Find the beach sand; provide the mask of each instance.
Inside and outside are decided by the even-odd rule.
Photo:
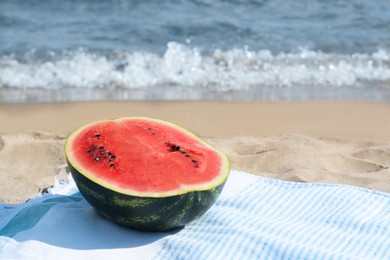
[[[11,203],[20,203],[39,193],[45,188],[53,184],[55,179],[66,179],[67,175],[63,146],[66,136],[72,131],[89,122],[110,118],[130,116],[145,116],[164,119],[180,125],[192,131],[205,139],[228,155],[233,169],[245,171],[264,177],[303,182],[341,183],[390,192],[390,104],[380,103],[334,102],[281,102],[257,103],[198,102],[91,102],[44,104],[0,104],[0,182],[3,186],[0,190],[0,202]]]

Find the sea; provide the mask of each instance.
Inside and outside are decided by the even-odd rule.
[[[390,102],[390,1],[385,0],[170,0],[0,0],[0,103],[88,101],[99,100],[198,100],[253,102],[273,101],[341,100],[346,101]]]

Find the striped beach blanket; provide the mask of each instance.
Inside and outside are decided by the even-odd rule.
[[[216,204],[202,217],[181,229],[168,232],[143,232],[126,229],[108,221],[96,213],[77,191],[73,182],[55,186],[49,194],[30,200],[24,204],[16,205],[0,204],[0,259],[239,259],[390,259],[390,194],[346,185],[338,185],[289,182],[258,177],[242,172],[232,171],[224,190]]]

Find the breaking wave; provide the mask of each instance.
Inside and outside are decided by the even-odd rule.
[[[122,90],[155,91],[162,87],[165,89],[170,87],[184,91],[199,91],[224,94],[232,91],[239,92],[279,88],[292,90],[302,88],[322,90],[331,89],[366,89],[375,88],[389,93],[390,86],[390,52],[385,50],[378,50],[372,53],[339,54],[303,49],[294,53],[273,53],[268,50],[252,51],[248,49],[233,49],[225,51],[217,49],[211,52],[206,53],[197,48],[191,48],[187,45],[174,42],[169,42],[163,55],[149,52],[124,52],[106,53],[92,52],[82,49],[60,53],[48,52],[43,54],[31,51],[22,55],[7,55],[0,58],[0,90],[21,90],[25,91],[37,89],[42,90],[86,89],[91,90]]]

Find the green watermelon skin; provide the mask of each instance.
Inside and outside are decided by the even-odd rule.
[[[182,227],[204,214],[215,202],[221,193],[226,181],[211,189],[207,190],[189,192],[179,195],[158,198],[152,197],[140,197],[123,194],[104,187],[92,181],[76,170],[68,161],[68,165],[73,178],[80,192],[87,201],[104,217],[118,224],[129,228],[146,231],[165,231]]]

